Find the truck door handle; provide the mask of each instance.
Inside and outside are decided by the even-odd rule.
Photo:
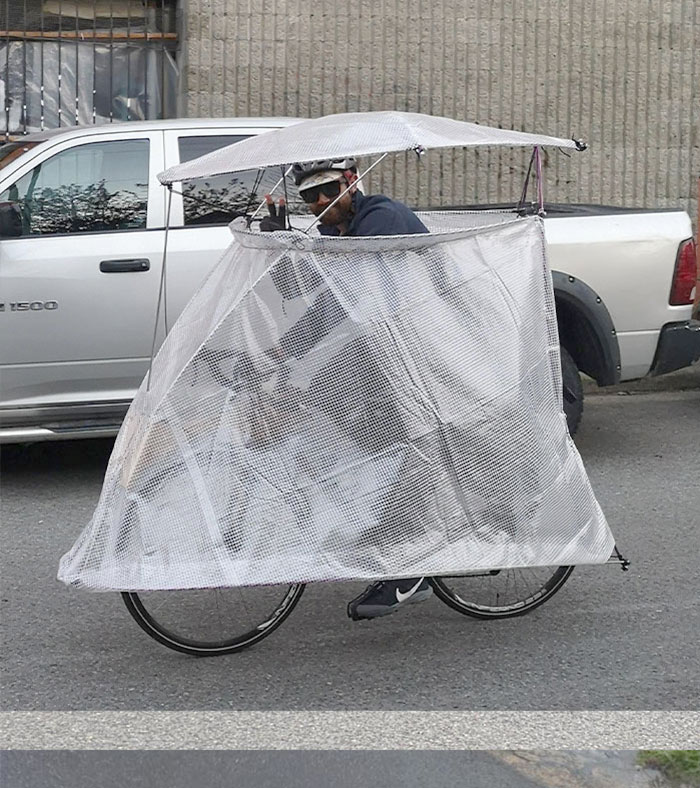
[[[141,272],[150,270],[150,260],[145,258],[131,259],[105,260],[100,262],[99,268],[101,272],[106,273],[129,272]]]

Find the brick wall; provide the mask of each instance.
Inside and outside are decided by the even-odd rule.
[[[568,157],[550,150],[546,160],[546,198],[553,201],[595,202],[650,207],[682,207],[697,216],[696,178],[700,170],[700,2],[696,0],[427,0],[313,0],[186,0],[182,110],[190,116],[285,115],[310,117],[335,112],[391,109],[426,112],[522,130],[581,137],[590,142],[590,151]],[[484,150],[430,154],[419,164],[403,155],[381,165],[371,187],[418,205],[513,199],[518,193],[527,162],[522,152]]]

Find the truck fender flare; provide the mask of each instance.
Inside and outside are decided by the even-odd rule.
[[[552,271],[552,276],[561,344],[568,350],[580,370],[597,381],[599,386],[614,385],[620,381],[621,366],[619,345],[613,321],[605,304],[595,291],[584,282],[574,276],[557,271]]]

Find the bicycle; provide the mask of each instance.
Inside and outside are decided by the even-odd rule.
[[[130,614],[147,634],[163,645],[176,651],[195,656],[211,656],[235,653],[256,644],[276,630],[289,616],[303,595],[305,583],[289,585],[179,591],[122,592],[123,599]],[[502,619],[523,615],[540,606],[560,590],[573,571],[574,566],[560,566],[486,571],[457,576],[428,578],[436,597],[457,612],[479,619]],[[215,635],[217,627],[223,631]]]
[[[170,649],[195,656],[211,656],[234,653],[250,647],[272,634],[289,616],[300,600],[307,584],[301,583],[277,585],[138,592],[125,590],[121,595],[131,616],[149,636]],[[561,589],[574,570],[574,566],[543,566],[511,569],[478,570],[458,575],[428,577],[437,598],[457,612],[478,619],[502,619],[525,615],[543,604]],[[209,375],[216,384],[236,393],[246,392],[258,397],[263,383],[271,374],[270,370],[257,370],[247,353],[229,349],[210,350],[202,348],[195,358],[193,384],[203,375]],[[259,402],[255,407],[260,412],[250,438],[260,445],[273,441],[286,430],[285,422],[294,417],[295,399],[285,390],[286,376],[284,368],[278,372],[277,390],[283,392],[270,408]],[[153,495],[155,490],[185,469],[181,461],[172,463],[155,474],[140,473],[141,495]],[[608,562],[619,562],[625,571],[630,565],[616,548]],[[125,527],[118,540],[119,549],[128,541],[129,528]],[[273,416],[277,412],[286,413],[285,418],[278,424]]]
[[[138,592],[126,591],[121,594],[129,613],[147,634],[161,644],[173,650],[195,656],[212,656],[234,653],[250,647],[272,634],[288,617],[301,599],[306,583],[278,585]],[[459,613],[479,619],[503,619],[524,615],[542,605],[561,589],[575,567],[562,565],[508,569],[479,570],[458,575],[428,577],[437,598]],[[202,349],[197,360],[218,384],[236,392],[258,390],[267,373],[255,371],[247,354],[227,349],[214,351]],[[182,469],[182,463],[175,463],[141,482],[143,488],[152,491]],[[262,418],[256,441],[274,440],[276,430],[262,429],[266,420]],[[624,571],[630,563],[616,549],[610,560],[621,563]],[[195,364],[195,377],[204,371]],[[123,532],[119,541],[126,541],[128,534]]]

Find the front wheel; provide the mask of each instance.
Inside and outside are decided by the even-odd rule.
[[[460,613],[482,619],[506,618],[524,615],[545,602],[561,588],[573,571],[574,566],[558,566],[476,571],[461,576],[434,577],[430,580],[437,597],[443,602]]]
[[[287,618],[298,602],[305,588],[303,583],[281,586],[273,586],[139,592],[123,592],[122,597],[130,614],[147,634],[163,645],[177,651],[196,656],[213,656],[233,653],[253,645],[269,635]]]

